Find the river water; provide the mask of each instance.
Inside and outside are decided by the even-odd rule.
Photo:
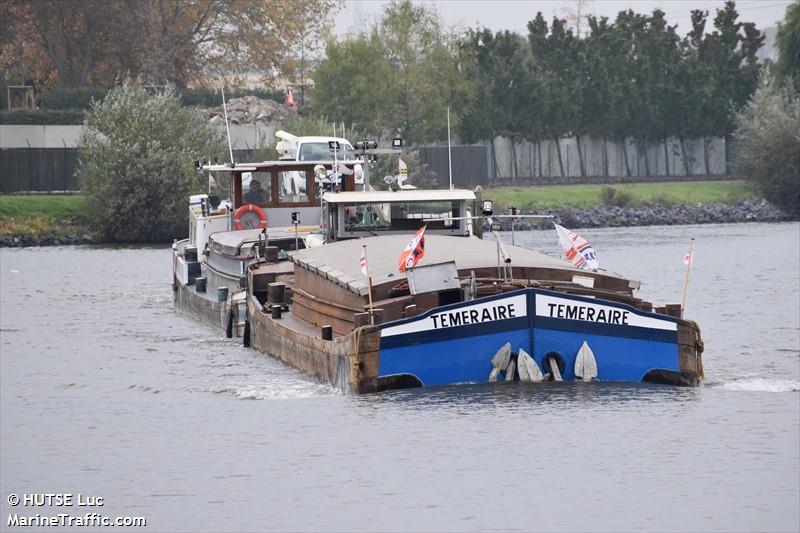
[[[695,266],[691,274],[686,314],[703,326],[706,383],[697,389],[598,383],[470,385],[345,397],[260,353],[251,351],[173,312],[168,248],[65,247],[0,250],[0,530],[32,529],[8,526],[9,514],[50,516],[62,513],[146,517],[146,531],[488,530],[541,531],[799,531],[800,527],[800,229],[799,223],[596,229],[581,232],[593,245],[603,266],[642,281],[640,295],[657,303],[679,303],[683,277],[682,259],[691,237],[696,238]],[[62,493],[104,498],[102,507],[9,506],[9,496],[41,493]],[[558,254],[555,232],[518,232],[516,242]]]

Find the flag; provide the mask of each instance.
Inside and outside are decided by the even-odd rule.
[[[403,188],[403,184],[408,178],[408,168],[405,162],[399,158],[399,166],[397,180],[398,187]]]
[[[599,269],[599,264],[596,255],[591,245],[581,237],[560,225],[554,223],[558,236],[560,244],[564,250],[566,259],[572,263],[577,268],[590,270]]]
[[[360,267],[361,273],[368,277],[369,277],[368,270],[368,265],[366,255],[366,246],[362,246],[362,253],[360,259]]]
[[[689,252],[688,250],[683,259],[683,264],[689,267],[691,267],[691,266],[693,259],[693,250],[690,246]]]
[[[427,226],[424,226],[419,229],[400,255],[398,266],[399,271],[405,271],[406,269],[415,267],[418,262],[424,255],[425,244],[424,233]]]

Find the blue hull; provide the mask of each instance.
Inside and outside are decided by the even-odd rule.
[[[544,372],[549,370],[549,359],[556,357],[564,380],[575,379],[574,364],[580,347],[585,341],[590,347],[598,364],[597,380],[640,382],[650,370],[680,372],[677,336],[678,322],[674,317],[644,312],[624,304],[537,289],[522,290],[432,309],[422,315],[381,325],[379,378],[401,375],[412,376],[425,386],[470,382],[486,382],[493,368],[491,358],[503,344],[510,341],[513,353],[522,348],[529,353]]]

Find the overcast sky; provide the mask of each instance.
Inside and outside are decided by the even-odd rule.
[[[435,9],[447,26],[472,27],[487,27],[495,31],[510,29],[526,36],[526,25],[540,10],[548,21],[554,14],[565,18],[565,10],[575,10],[578,2],[566,0],[414,0],[414,4],[423,4]],[[724,5],[724,0],[595,0],[587,3],[585,10],[592,14],[608,16],[612,21],[619,11],[630,9],[640,13],[649,13],[657,7],[664,11],[670,24],[678,24],[677,32],[683,36],[690,30],[690,12],[694,9],[709,10],[709,18],[713,20],[715,10]],[[371,22],[379,19],[387,0],[346,0],[336,19],[336,33],[341,35],[349,30],[368,28]],[[786,8],[792,0],[737,0],[736,5],[742,22],[755,22],[759,29],[770,27],[782,20]]]

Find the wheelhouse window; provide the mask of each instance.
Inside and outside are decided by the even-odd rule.
[[[272,202],[272,174],[269,172],[246,172],[242,174],[242,187],[243,192],[242,199],[244,204],[254,204],[262,207]]]
[[[327,142],[306,142],[300,146],[299,161],[334,161],[334,154],[330,149]],[[340,149],[336,155],[336,160],[351,160],[355,158],[355,154],[353,149],[350,145],[342,144]]]
[[[346,232],[369,231],[397,231],[414,230],[425,225],[430,229],[448,229],[459,230],[462,226],[462,220],[456,219],[460,216],[459,201],[434,201],[432,202],[377,203],[359,204],[348,204],[343,206],[344,212],[344,227]]]
[[[307,180],[308,176],[308,171],[283,171],[278,173],[279,197],[279,203],[285,204],[290,203],[303,203],[308,202]]]

